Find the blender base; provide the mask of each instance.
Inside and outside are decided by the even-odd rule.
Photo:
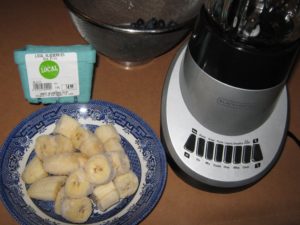
[[[286,87],[284,87],[272,112],[268,119],[256,129],[248,133],[239,135],[229,136],[216,133],[208,129],[199,123],[191,114],[185,104],[181,93],[179,80],[180,72],[186,49],[185,45],[178,53],[171,66],[165,82],[164,90],[162,99],[161,128],[162,138],[165,145],[170,164],[177,168],[175,171],[186,181],[196,187],[207,187],[211,190],[232,190],[250,186],[259,180],[269,172],[279,158],[286,135],[288,108],[288,100]]]

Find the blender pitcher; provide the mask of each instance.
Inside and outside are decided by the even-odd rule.
[[[188,108],[198,121],[208,128],[216,132],[227,135],[237,135],[249,132],[257,128],[269,117],[278,96],[282,90],[293,68],[299,47],[300,25],[299,0],[285,0],[281,1],[263,0],[205,0],[188,47],[180,80],[182,94]]]

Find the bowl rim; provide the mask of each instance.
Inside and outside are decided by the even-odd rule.
[[[78,8],[74,7],[70,1],[71,0],[63,0],[63,1],[65,5],[71,13],[72,13],[83,20],[92,24],[98,27],[113,31],[116,31],[131,34],[160,34],[174,32],[182,29],[183,28],[187,29],[191,29],[194,21],[196,20],[197,16],[198,15],[196,15],[183,23],[171,27],[159,29],[139,29],[116,26],[106,23],[100,23],[96,21],[91,17],[84,13],[80,10]]]

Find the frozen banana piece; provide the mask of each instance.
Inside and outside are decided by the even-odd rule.
[[[83,127],[82,126],[78,126],[72,134],[71,136],[71,140],[73,144],[76,149],[79,149],[81,145],[91,134],[91,132]]]
[[[117,203],[119,202],[120,198],[119,194],[113,182],[112,181],[106,184],[100,185],[95,188],[93,192],[93,196],[96,200],[97,207],[102,211],[104,211],[111,207]]]
[[[88,138],[83,142],[79,149],[80,151],[81,152],[89,157],[90,157],[97,154],[105,152],[104,151],[104,147],[102,143],[98,137],[97,139],[97,136],[93,134],[90,134]]]
[[[48,173],[44,170],[42,162],[36,155],[27,165],[24,170],[22,174],[22,178],[25,183],[27,184],[31,184],[40,179],[48,176]]]
[[[38,158],[42,160],[57,153],[57,143],[54,136],[52,135],[42,135],[38,137],[37,137],[34,148],[35,150],[35,152]]]
[[[108,157],[104,154],[98,154],[93,156],[86,162],[86,163],[84,168],[87,176],[87,178],[91,183],[96,184],[103,184],[108,182],[112,180],[115,174],[115,172]]]
[[[100,139],[102,143],[104,143],[110,139],[115,139],[120,142],[121,138],[116,129],[113,125],[107,124],[106,125],[102,125],[98,127],[95,131],[96,136]]]
[[[69,221],[73,223],[83,223],[87,221],[91,214],[93,209],[92,206],[92,200],[87,197],[82,197],[84,198],[78,198],[74,199],[70,198],[65,198],[62,203],[61,212],[62,217]]]
[[[54,210],[56,214],[61,215],[61,213],[62,203],[65,197],[65,192],[64,187],[65,186],[61,187],[55,199],[54,206]]]
[[[74,152],[75,150],[75,149],[70,139],[62,135],[58,135],[60,134],[56,135],[55,134],[54,138],[56,142],[57,145],[57,149],[56,153],[69,152]]]
[[[75,147],[74,149],[72,142],[69,139],[62,135],[57,134],[59,135],[43,135],[39,136],[36,140],[35,149],[35,151],[38,157],[43,160],[48,157],[64,152],[71,152],[75,151]]]
[[[84,127],[77,121],[70,116],[66,115],[62,115],[62,117],[58,120],[52,135],[43,135],[37,138],[35,145],[36,157],[31,160],[25,168],[22,174],[22,178],[24,182],[31,185],[28,189],[28,194],[31,198],[48,201],[54,201],[54,210],[56,214],[60,215],[67,220],[73,223],[85,223],[93,212],[93,201],[88,197],[92,197],[100,211],[105,211],[117,204],[121,198],[125,198],[133,194],[137,191],[139,184],[138,178],[131,169],[130,165],[130,161],[121,143],[121,137],[113,125],[103,125],[97,128],[94,133]]]
[[[66,181],[65,186],[65,195],[70,198],[80,198],[85,197],[91,194],[93,190],[93,186],[91,184],[87,179],[86,175],[83,169],[80,169],[70,174]]]
[[[137,176],[131,171],[127,173],[119,176],[118,176],[114,179],[114,183],[118,192],[120,196],[120,198],[124,198],[129,196],[135,193],[138,187],[139,183]]]
[[[104,149],[108,152],[125,152],[124,148],[123,147],[120,142],[116,139],[110,139],[104,143]]]
[[[62,186],[63,186],[65,182],[67,177],[65,176],[49,176],[44,178],[40,179],[33,183],[31,185],[28,189],[28,193],[29,197],[40,200],[49,201],[54,201],[56,198],[57,194]]]
[[[56,134],[60,134],[63,135],[68,138],[71,138],[73,134],[80,125],[80,123],[76,120],[70,116],[69,116],[65,114],[61,116],[61,117],[57,122],[53,132]]]
[[[85,154],[78,152],[75,153],[75,154],[77,158],[79,165],[79,167],[84,168],[85,165],[88,160],[88,158]]]
[[[111,160],[113,168],[114,168],[116,172],[116,176],[118,176],[126,173],[130,171],[130,162],[128,156],[124,152],[112,151],[113,152],[108,152],[106,153]]]
[[[66,152],[68,153],[63,153],[54,155],[44,159],[43,166],[45,170],[46,171],[51,174],[56,175],[68,175],[79,168],[80,164],[78,158],[79,157],[78,153],[72,153]]]

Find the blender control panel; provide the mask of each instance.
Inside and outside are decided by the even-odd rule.
[[[258,137],[250,141],[246,141],[239,143],[235,143],[225,142],[221,140],[215,140],[204,136],[198,133],[196,129],[192,129],[191,134],[187,138],[183,147],[186,151],[184,152],[184,156],[189,159],[190,154],[194,154],[198,157],[206,160],[208,165],[210,165],[209,161],[210,162],[221,164],[225,167],[233,166],[234,167],[243,165],[243,168],[248,168],[249,165],[254,165],[255,168],[259,168],[261,164],[260,163],[263,159],[263,154],[259,142]]]

